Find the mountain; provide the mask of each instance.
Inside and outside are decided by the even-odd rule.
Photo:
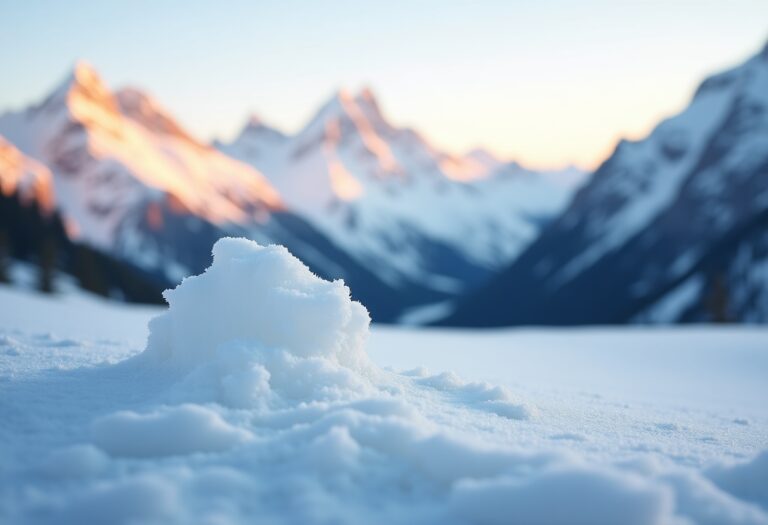
[[[240,235],[266,243],[282,243],[324,278],[345,278],[357,299],[367,302],[375,320],[392,320],[406,306],[435,299],[435,293],[417,285],[405,290],[394,289],[298,215],[287,210],[276,189],[256,170],[191,137],[157,102],[134,88],[111,92],[91,67],[80,62],[50,96],[34,107],[0,116],[0,133],[25,156],[28,172],[38,172],[51,181],[56,205],[69,238],[148,271],[170,285],[210,264],[210,248],[215,240],[226,235]],[[3,168],[3,184],[17,175],[7,175]]]
[[[146,246],[129,246],[124,233],[130,229],[160,229],[166,213],[194,215],[213,224],[242,223],[253,217],[282,207],[278,194],[255,170],[234,161],[191,138],[150,99],[133,90],[112,94],[89,66],[80,63],[72,73],[42,104],[21,112],[0,116],[0,133],[26,154],[42,162],[52,171],[59,208],[73,234],[91,245],[127,256],[140,247],[143,257],[151,257]]]
[[[13,162],[24,164],[3,170],[2,183],[10,188],[43,184],[70,240],[141,269],[170,285],[210,264],[210,246],[223,235],[245,236],[263,243],[284,244],[322,278],[345,278],[355,298],[365,303],[376,321],[394,322],[410,309],[450,300],[485,281],[535,237],[542,225],[565,205],[572,187],[554,182],[550,174],[534,172],[478,149],[466,155],[451,155],[434,147],[412,129],[395,127],[386,120],[373,93],[367,89],[355,95],[342,91],[334,95],[298,134],[287,136],[252,115],[235,142],[210,146],[196,139],[157,101],[136,87],[111,91],[91,66],[79,62],[53,92],[36,106],[0,115],[0,135],[22,155]]]
[[[235,141],[229,144],[218,141],[214,141],[214,146],[231,157],[247,162],[261,171],[268,170],[272,167],[272,161],[278,157],[274,153],[283,147],[288,138],[284,133],[266,124],[257,115],[251,115]]]
[[[572,192],[570,186],[555,184],[544,175],[500,160],[485,150],[476,150],[460,157],[439,150],[413,129],[394,126],[386,119],[373,92],[366,88],[356,94],[341,90],[333,95],[298,133],[288,137],[262,125],[249,123],[232,143],[217,145],[225,152],[258,168],[276,188],[289,209],[301,214],[338,245],[378,273],[394,287],[403,288],[419,283],[443,294],[454,295],[475,287],[508,262],[537,234],[542,224],[563,208]]]
[[[480,289],[464,298],[441,324],[479,326],[534,324],[579,324],[639,322],[768,321],[768,46],[739,66],[704,80],[685,111],[660,123],[645,139],[636,142],[622,141],[575,196],[565,211],[503,272]]]

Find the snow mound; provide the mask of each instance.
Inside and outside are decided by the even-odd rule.
[[[245,239],[223,238],[213,246],[213,263],[203,274],[186,278],[178,287],[163,293],[170,309],[150,323],[151,332],[147,352],[183,364],[200,364],[212,360],[220,345],[236,340],[247,341],[263,347],[286,351],[296,356],[329,358],[345,366],[358,369],[367,363],[363,349],[370,320],[366,309],[359,303],[351,300],[349,288],[340,280],[328,282],[316,276],[284,247],[275,245],[263,246]]]
[[[263,246],[245,239],[223,238],[213,246],[213,264],[202,274],[184,279],[179,286],[164,293],[170,309],[151,321],[148,345],[143,358],[191,372],[177,386],[172,399],[200,402],[214,401],[233,408],[279,406],[292,401],[312,401],[343,398],[350,393],[371,391],[367,377],[374,373],[364,349],[370,321],[367,311],[360,303],[351,300],[349,288],[340,280],[328,282],[312,274],[306,266],[280,245]]]

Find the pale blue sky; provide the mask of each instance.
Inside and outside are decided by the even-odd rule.
[[[704,75],[739,62],[759,50],[768,38],[768,0],[674,1],[453,1],[449,0],[272,2],[224,1],[0,1],[0,66],[4,72],[0,93],[0,109],[17,108],[42,98],[79,57],[95,65],[110,86],[130,84],[145,88],[201,138],[231,137],[252,110],[286,131],[295,131],[335,88],[372,86],[385,111],[396,123],[414,125],[441,147],[459,151],[481,144],[535,166],[551,166],[573,161],[590,166],[602,159],[620,136],[640,137],[658,118],[681,108]]]

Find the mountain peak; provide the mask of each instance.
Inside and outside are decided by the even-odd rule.
[[[56,105],[61,104],[71,107],[75,100],[85,101],[102,106],[111,111],[116,110],[116,104],[110,91],[93,66],[83,60],[78,60],[73,66],[64,79],[45,101],[43,105]]]
[[[265,122],[259,115],[252,113],[248,117],[237,138],[235,141],[249,137],[269,137],[274,140],[280,140],[287,137],[284,133]]]
[[[378,103],[375,95],[370,87],[366,86],[356,93],[346,88],[341,88],[335,91],[323,107],[330,109],[334,112],[341,112],[348,113],[351,108],[359,107],[360,108],[374,111],[376,113],[380,113]]]
[[[87,61],[81,59],[76,61],[72,69],[70,76],[74,83],[84,85],[101,84],[102,82],[95,68]]]
[[[345,88],[339,88],[334,94],[332,98],[336,101],[342,102],[349,102],[354,99],[354,95],[349,89]]]
[[[364,86],[359,92],[355,98],[355,103],[361,108],[362,108],[369,118],[374,118],[383,121],[385,120],[381,112],[376,96],[370,87]]]
[[[261,117],[255,113],[252,113],[248,116],[245,127],[248,128],[258,128],[265,127],[265,124]]]
[[[361,101],[365,101],[365,102],[373,104],[377,104],[376,98],[372,90],[369,86],[364,86],[359,92],[356,98]]]
[[[96,70],[91,64],[83,60],[78,60],[73,66],[68,76],[62,84],[60,89],[65,88],[67,92],[78,91],[88,94],[101,96],[105,95],[109,95],[109,90]]]
[[[503,162],[498,156],[486,148],[480,147],[475,147],[464,155],[466,157],[475,161],[491,169],[500,166]]]

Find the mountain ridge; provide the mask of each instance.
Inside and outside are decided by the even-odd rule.
[[[434,149],[413,129],[392,127],[386,120],[372,91],[335,94],[302,133],[288,136],[249,116],[239,139],[251,141],[244,150],[251,166],[227,152],[223,144],[212,147],[194,138],[156,99],[134,87],[111,90],[92,67],[80,61],[41,102],[26,109],[0,114],[0,135],[27,157],[49,169],[53,196],[69,236],[146,270],[171,283],[208,265],[210,244],[223,235],[235,235],[284,244],[325,278],[345,278],[356,297],[367,303],[377,321],[391,321],[408,308],[454,296],[490,275],[494,262],[476,260],[472,250],[400,214],[391,204],[409,194],[410,185],[423,185],[421,201],[408,212],[414,215],[434,198],[463,202],[465,217],[483,200],[459,194],[478,190],[452,180],[439,167],[449,156]],[[272,171],[274,166],[302,156],[296,146],[305,141],[308,165],[291,167],[295,187],[311,186],[309,193],[315,200],[323,193],[311,188],[312,180],[319,181],[327,198],[320,204],[304,208],[280,182],[285,173]],[[373,217],[378,235],[374,248],[355,249],[364,235],[348,235]],[[539,225],[522,215],[513,219],[528,239]],[[348,171],[350,159],[362,159],[363,166],[375,168],[369,175]],[[357,201],[357,188],[376,194],[371,201]],[[495,237],[493,224],[482,226],[487,244]],[[547,195],[546,185],[534,186],[531,194]],[[414,156],[418,157],[417,170],[406,162]],[[262,155],[263,167],[251,157]],[[509,182],[517,176],[498,177]]]
[[[744,231],[768,209],[768,54],[765,49],[738,66],[706,78],[692,96],[690,105],[677,115],[662,121],[644,140],[622,142],[576,194],[570,204],[515,261],[487,285],[462,299],[453,313],[439,323],[453,325],[488,326],[530,324],[612,324],[655,318],[656,322],[705,321],[719,318],[768,320],[768,300],[748,300],[744,297],[766,297],[768,293],[760,280],[752,282],[728,267],[737,255],[726,250],[743,250],[742,258],[754,258],[753,268],[760,268],[765,240],[752,232],[740,241],[724,242],[732,232]],[[681,275],[700,280],[699,286],[688,285],[685,303],[659,317],[647,314],[680,284]],[[729,315],[713,314],[711,295],[727,295]],[[509,299],[516,293],[527,299],[519,302]]]

